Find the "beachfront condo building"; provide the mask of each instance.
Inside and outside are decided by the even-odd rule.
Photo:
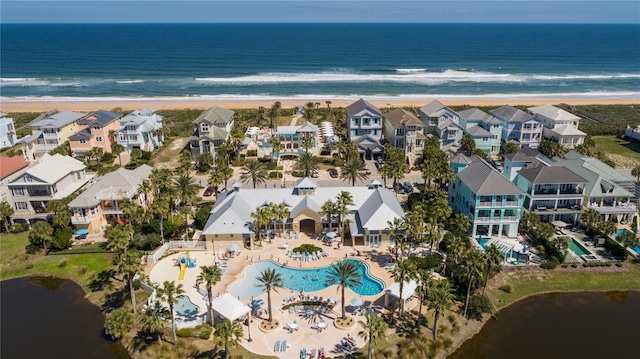
[[[384,148],[381,143],[383,132],[383,120],[384,116],[378,108],[364,99],[360,99],[346,107],[346,124],[348,137],[355,143],[360,154],[365,158],[372,159],[380,155],[384,152]]]
[[[331,230],[336,231],[338,224],[336,218],[323,214],[322,206],[329,201],[335,202],[341,192],[348,192],[353,200],[351,204],[347,205],[350,234],[355,244],[376,247],[391,245],[387,227],[389,222],[404,217],[404,211],[393,192],[383,187],[380,181],[375,180],[368,186],[344,187],[318,187],[317,182],[310,178],[298,179],[294,188],[272,188],[264,189],[242,188],[240,181],[232,185],[233,189],[220,195],[212,209],[202,233],[205,237],[207,243],[213,243],[214,248],[223,247],[234,244],[246,248],[252,248],[256,239],[256,232],[262,229],[255,227],[255,219],[251,214],[263,207],[273,204],[285,207],[289,213],[288,218],[277,222],[276,226],[283,226],[287,233],[304,233],[311,235]]]
[[[586,134],[578,129],[580,117],[574,115],[564,110],[551,105],[545,105],[541,106],[527,108],[532,115],[544,126],[542,135],[546,138],[552,138],[556,140],[565,147],[572,148],[582,144],[586,136]]]
[[[124,147],[124,152],[130,154],[133,149],[139,149],[145,151],[152,151],[163,144],[164,138],[159,132],[163,125],[163,117],[156,114],[156,110],[148,107],[141,110],[137,110],[133,111],[120,120],[119,128],[115,135],[117,143]]]
[[[283,156],[296,156],[307,151],[311,153],[317,154],[318,149],[319,131],[318,127],[307,120],[306,122],[299,126],[278,126],[273,136],[275,136],[280,142],[282,146],[282,150],[278,152],[273,152],[274,156],[278,157]],[[263,146],[268,146],[268,140],[264,140]]]
[[[130,200],[136,207],[148,208],[152,200],[152,195],[145,193],[141,193],[137,190],[142,182],[149,179],[153,167],[144,164],[132,170],[122,168],[98,178],[93,184],[67,205],[72,213],[71,222],[77,230],[86,229],[89,234],[101,233],[106,227],[108,223],[113,223],[124,215],[121,204],[126,199]]]
[[[16,132],[13,118],[7,117],[6,113],[0,113],[0,149],[14,146],[17,142]]]
[[[22,138],[18,141],[22,146],[23,157],[29,161],[33,161],[52,150],[65,143],[71,135],[75,134],[79,129],[78,121],[88,114],[69,111],[58,112],[54,110],[39,116],[27,125],[32,129],[32,134]]]
[[[426,139],[424,134],[425,128],[424,124],[413,114],[401,108],[396,108],[385,114],[384,129],[384,135],[386,140],[392,145],[403,150],[409,164],[413,166],[417,160],[422,158]]]
[[[189,139],[190,147],[192,155],[196,158],[201,154],[206,153],[214,153],[216,147],[220,145],[229,138],[234,122],[234,113],[236,112],[215,106],[203,112],[193,121],[194,131]]]
[[[119,128],[119,124],[118,120],[122,117],[121,113],[102,110],[98,110],[77,121],[79,131],[68,138],[72,156],[83,156],[85,153],[93,148],[101,148],[104,153],[111,153],[112,143],[114,139],[113,135]]]
[[[516,143],[520,147],[529,147],[537,149],[542,139],[543,125],[533,116],[510,105],[505,105],[496,109],[490,111],[490,113],[502,122],[502,139]]]
[[[8,184],[10,182],[24,172],[30,163],[20,156],[6,157],[0,155],[0,202],[11,202],[10,198],[11,194]]]
[[[460,117],[460,124],[466,134],[473,138],[476,148],[486,153],[490,156],[499,154],[501,146],[502,132],[502,121],[491,115],[477,108],[469,108],[457,113]]]
[[[455,213],[465,214],[471,222],[470,235],[475,238],[483,236],[498,236],[517,237],[518,228],[525,196],[524,192],[483,159],[475,155],[469,164],[457,173],[455,179],[450,183],[448,192],[449,204]]]
[[[39,160],[37,164],[29,168],[22,174],[9,182],[14,213],[11,220],[18,220],[29,221],[33,219],[46,219],[48,215],[46,211],[46,204],[52,200],[62,200],[86,184],[93,176],[85,172],[86,166],[81,162],[69,156],[44,154]]]
[[[638,197],[634,179],[619,172],[598,159],[582,155],[574,151],[570,151],[562,158],[554,158],[553,166],[563,166],[585,179],[586,183],[583,192],[585,207],[594,209],[600,213],[604,220],[609,220],[621,224],[630,223],[638,216],[636,204]]]

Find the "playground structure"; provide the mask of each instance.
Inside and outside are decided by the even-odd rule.
[[[195,268],[196,266],[196,260],[192,260],[189,256],[189,252],[187,251],[184,256],[182,256],[177,260],[176,261],[176,265],[179,265],[180,269],[179,276],[179,280],[184,280],[186,269],[187,268]]]

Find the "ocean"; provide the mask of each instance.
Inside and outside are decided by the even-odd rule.
[[[304,97],[328,98],[359,97],[503,97],[597,97],[640,98],[640,25],[416,24],[84,24],[60,25],[2,24],[0,47],[0,99],[90,99],[199,97],[217,99],[270,99]]]

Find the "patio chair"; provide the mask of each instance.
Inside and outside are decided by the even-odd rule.
[[[279,352],[280,350],[280,341],[276,341],[274,347],[274,352]]]
[[[284,341],[281,342],[281,346],[280,351],[282,352],[286,351],[287,347],[287,343],[285,339]]]

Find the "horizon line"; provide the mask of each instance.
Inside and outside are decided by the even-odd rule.
[[[539,22],[311,22],[307,21],[275,22],[97,22],[4,22],[0,21],[0,25],[227,25],[231,24],[254,25],[286,25],[290,24],[301,25],[316,25],[320,24],[331,25],[633,25],[640,26],[640,23],[631,23],[604,22],[600,23],[588,22],[547,22],[543,23]]]

